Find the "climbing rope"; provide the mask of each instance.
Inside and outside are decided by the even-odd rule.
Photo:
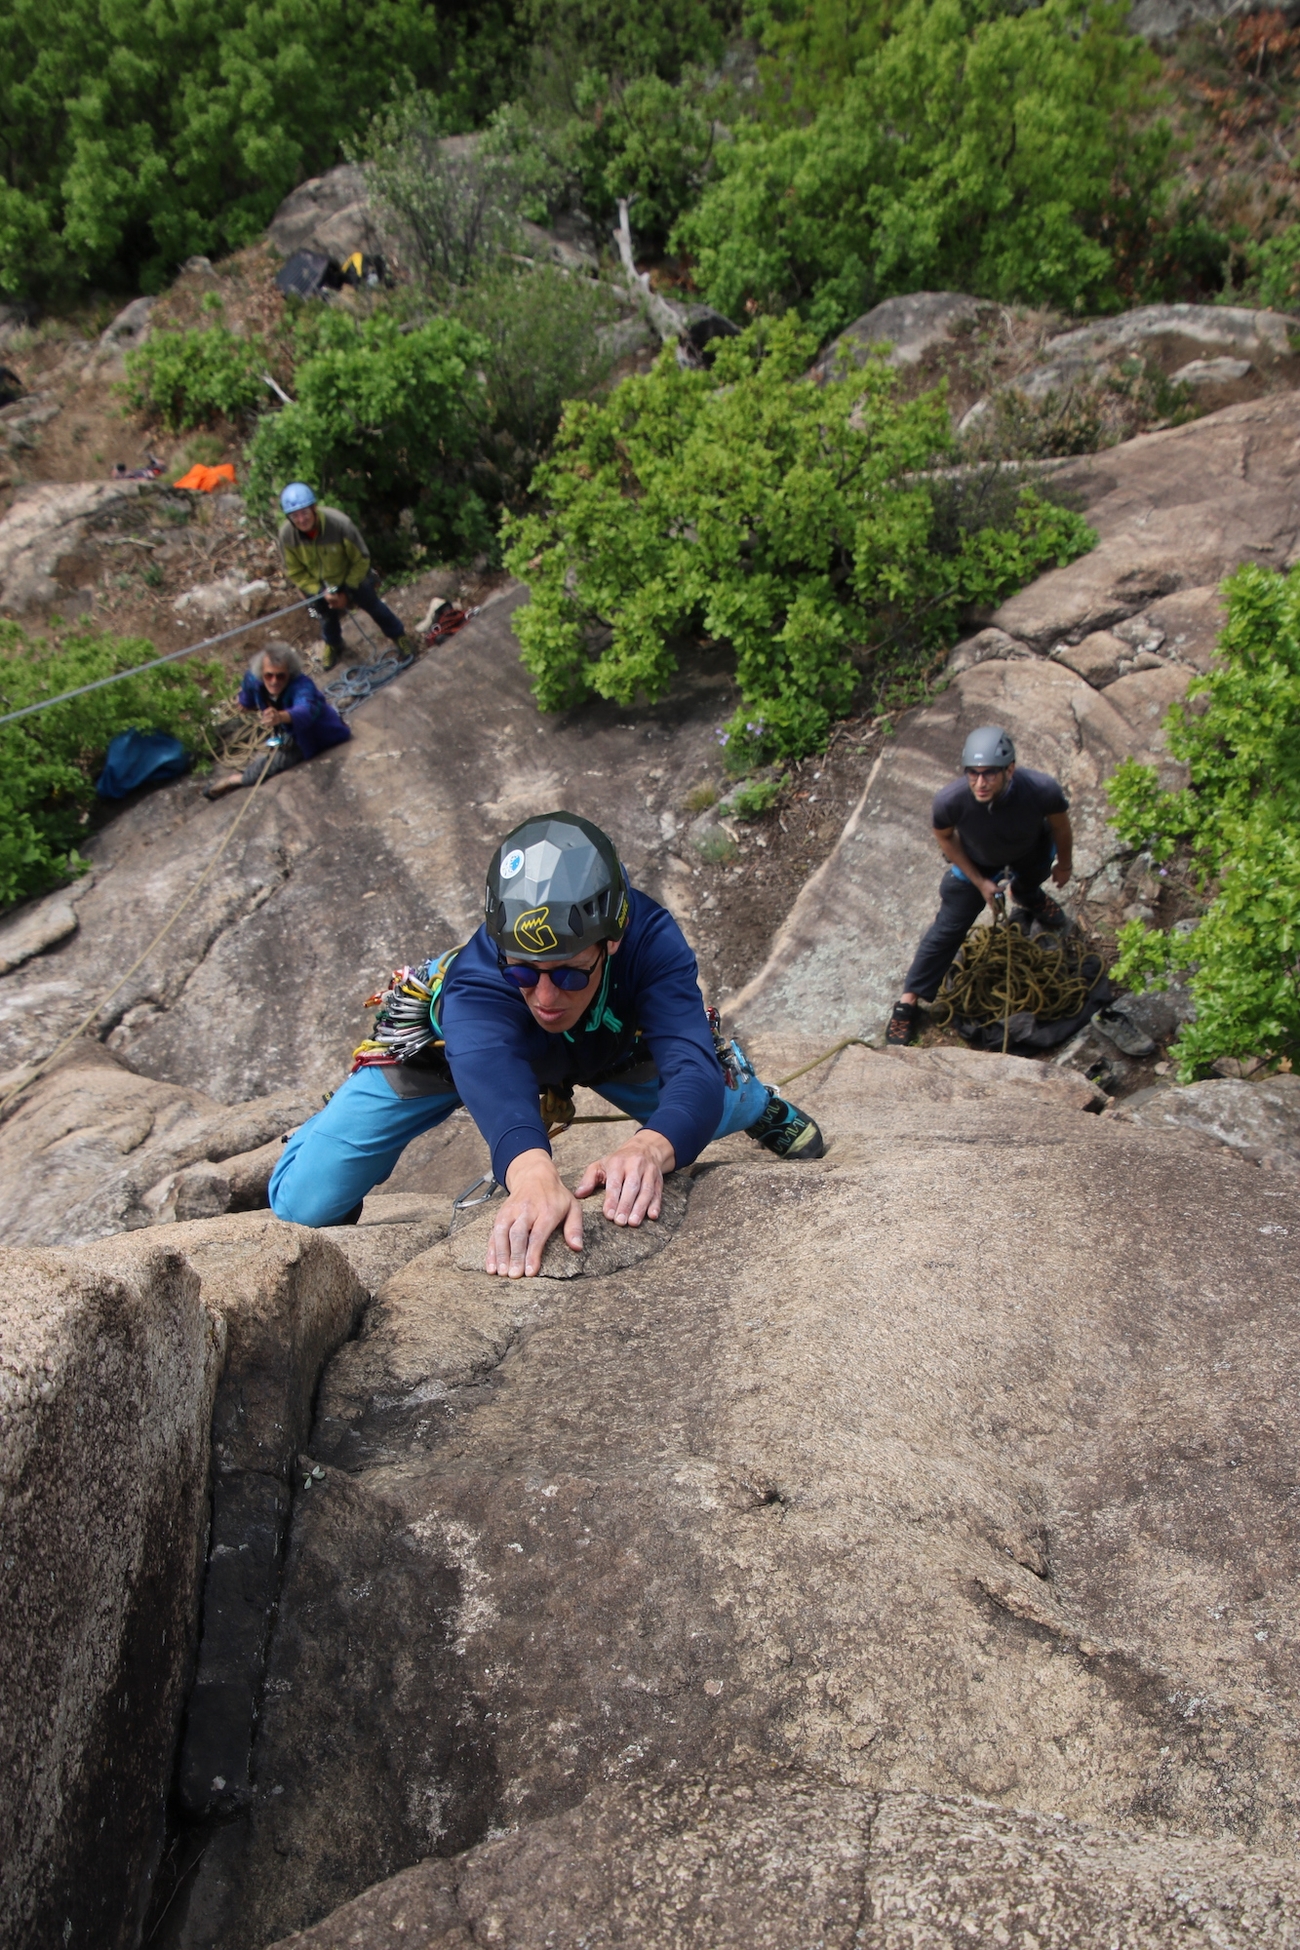
[[[108,993],[101,998],[81,1021],[32,1072],[0,1096],[0,1113],[48,1071],[58,1058],[79,1039],[154,952],[189,907],[220,861],[246,815],[276,753],[273,748],[268,754],[262,770],[210,860],[192,887],[142,953]]]
[[[942,984],[929,1015],[930,1024],[941,1029],[956,1021],[1003,1024],[1003,1052],[1008,1049],[1012,1016],[1031,1012],[1040,1022],[1061,1021],[1080,1013],[1101,972],[1101,960],[1081,933],[1063,937],[1047,932],[1032,940],[1009,917],[1000,899],[990,927],[972,927]]]
[[[44,700],[0,715],[0,726],[48,709],[81,696],[215,646],[256,629],[266,627],[306,607],[315,598],[305,598],[300,601],[279,610],[126,670],[121,671]]]

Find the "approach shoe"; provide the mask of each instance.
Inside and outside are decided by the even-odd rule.
[[[402,635],[394,641],[393,647],[404,657],[413,657],[418,654],[421,646],[417,638],[407,631],[403,631]]]
[[[898,1001],[895,1005],[885,1035],[886,1047],[903,1047],[912,1043],[917,1031],[918,1005]]]
[[[815,1159],[824,1155],[825,1145],[820,1128],[813,1119],[783,1098],[769,1085],[769,1102],[757,1121],[746,1129],[747,1135],[782,1159]]]

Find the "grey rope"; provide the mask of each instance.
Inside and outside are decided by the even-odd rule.
[[[205,649],[211,648],[240,635],[279,621],[318,600],[311,597],[227,631],[153,659],[141,665],[94,681],[46,700],[0,715],[0,725],[34,714]]]

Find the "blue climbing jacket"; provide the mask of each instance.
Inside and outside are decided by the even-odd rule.
[[[263,683],[250,672],[245,672],[237,701],[242,708],[261,711],[273,705],[290,713],[292,736],[304,758],[309,760],[323,750],[350,739],[353,733],[329,700],[305,672],[291,677],[279,699],[273,699]]]

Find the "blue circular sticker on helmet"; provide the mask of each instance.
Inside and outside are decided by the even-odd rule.
[[[525,856],[522,849],[515,848],[501,861],[500,876],[502,880],[508,880],[518,875],[523,868]]]

